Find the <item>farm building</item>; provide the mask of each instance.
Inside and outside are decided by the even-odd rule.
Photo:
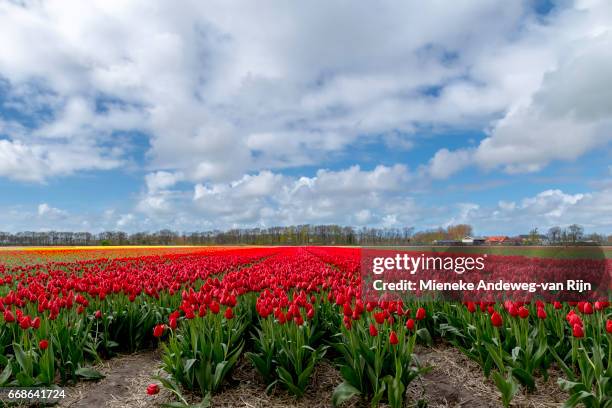
[[[478,237],[466,236],[462,239],[462,243],[466,245],[481,245],[485,243],[486,242],[486,238],[482,237]]]

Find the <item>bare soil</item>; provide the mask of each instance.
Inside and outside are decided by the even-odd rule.
[[[457,349],[446,345],[438,345],[431,348],[417,347],[416,354],[422,365],[432,367],[431,371],[426,374],[420,379],[415,380],[408,389],[408,403],[423,399],[427,401],[430,408],[454,407],[468,407],[479,408],[502,407],[500,394],[492,380],[485,378],[480,367]],[[540,378],[536,381],[536,390],[529,394],[523,391],[516,395],[512,402],[512,407],[529,408],[561,407],[568,396],[555,384],[559,374],[551,370],[548,382]]]
[[[162,402],[171,402],[170,396],[162,392],[155,397],[163,397],[164,401],[159,398],[152,398],[146,394],[146,388],[149,383],[156,382],[151,378],[159,373],[160,357],[158,350],[152,350],[126,355],[119,355],[95,367],[99,371],[106,377],[98,381],[80,382],[76,386],[66,387],[66,399],[60,403],[58,407],[85,408],[96,408],[100,407],[113,408],[122,408],[151,407],[159,405],[153,400],[158,399]]]
[[[432,366],[432,370],[408,387],[406,407],[415,407],[418,400],[426,400],[429,408],[457,407],[486,408],[501,407],[500,395],[492,381],[484,378],[480,367],[456,349],[443,345],[431,348],[417,347],[416,354],[423,365]],[[97,367],[107,377],[96,382],[84,382],[66,389],[67,398],[58,406],[63,407],[83,407],[127,408],[158,407],[173,400],[172,395],[164,389],[156,396],[147,396],[146,388],[154,375],[160,374],[160,357],[158,351],[146,351],[131,355],[120,355]],[[265,387],[256,371],[244,358],[239,363],[228,382],[227,386],[212,398],[212,407],[229,408],[239,407],[252,408],[279,408],[284,407],[309,408],[330,407],[332,390],[343,381],[338,371],[330,361],[322,361],[316,368],[305,396],[298,400],[281,389],[272,389],[270,394],[265,393]],[[560,407],[567,397],[556,384],[556,376],[553,372],[548,381],[538,380],[536,391],[532,394],[520,393],[514,399],[512,407],[537,408]],[[355,408],[368,407],[368,403],[356,398],[344,404],[342,408]],[[195,403],[198,399],[192,395],[186,395],[189,401]]]

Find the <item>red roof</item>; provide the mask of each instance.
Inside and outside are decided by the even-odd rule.
[[[489,242],[503,242],[509,239],[507,236],[489,236],[486,241]]]

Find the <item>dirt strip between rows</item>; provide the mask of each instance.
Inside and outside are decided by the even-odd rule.
[[[444,344],[431,348],[417,347],[416,353],[422,364],[434,366],[432,370],[422,378],[414,381],[408,389],[406,407],[414,406],[419,399],[427,400],[429,408],[458,407],[489,408],[501,406],[499,394],[492,381],[485,379],[480,368],[457,350]],[[58,406],[75,408],[80,407],[130,408],[155,407],[173,401],[172,395],[163,389],[157,396],[146,395],[146,388],[154,376],[160,374],[160,354],[158,350],[150,350],[130,355],[120,355],[95,367],[107,377],[96,382],[83,382],[65,389],[67,398]],[[334,389],[342,380],[338,371],[330,361],[324,360],[317,367],[306,395],[299,401],[277,388],[269,395],[265,393],[265,386],[248,361],[243,358],[234,371],[226,387],[212,399],[212,407],[279,408],[284,407],[315,408],[331,406],[331,396]],[[539,380],[536,392],[529,394],[521,393],[515,397],[512,407],[538,408],[561,407],[567,396],[556,385],[557,375],[553,372],[548,381]],[[356,399],[342,406],[352,408],[369,406],[366,402]],[[197,403],[197,398],[191,395],[190,402]]]

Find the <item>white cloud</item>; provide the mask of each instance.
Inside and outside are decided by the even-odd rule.
[[[29,87],[28,103],[34,104],[33,94],[48,95],[37,100],[47,112],[46,119],[20,135],[8,133],[11,144],[18,140],[30,147],[38,146],[43,156],[74,148],[88,159],[61,166],[74,160],[38,161],[46,170],[37,172],[35,180],[92,169],[119,167],[129,152],[105,150],[116,131],[135,130],[145,132],[151,146],[147,156],[150,170],[183,173],[185,180],[196,182],[225,182],[265,169],[318,164],[335,152],[344,151],[359,139],[384,136],[397,146],[409,147],[417,123],[465,126],[474,125],[504,109],[514,99],[515,84],[499,81],[502,70],[482,68],[490,54],[511,44],[508,33],[519,32],[526,23],[524,6],[518,1],[501,9],[487,1],[456,1],[452,7],[429,2],[383,3],[347,7],[322,1],[289,6],[272,0],[263,4],[215,2],[204,5],[194,1],[177,8],[160,2],[66,1],[3,3],[0,7],[0,77],[6,78],[11,96]],[[442,90],[435,97],[423,91],[432,87]],[[3,176],[14,177],[12,172],[4,171]],[[40,141],[53,138],[54,144]]]
[[[609,2],[578,3],[578,8],[564,11],[547,25],[538,29],[538,34],[549,42],[552,54],[546,70],[540,70],[541,81],[522,81],[515,83],[520,93],[508,106],[507,114],[491,128],[488,136],[475,149],[462,149],[450,152],[445,149],[438,151],[430,163],[430,172],[440,178],[446,178],[468,165],[475,164],[485,169],[500,168],[509,173],[537,172],[554,160],[575,160],[593,149],[607,146],[612,140],[612,99],[607,91],[612,84],[612,8]],[[529,69],[539,66],[529,59]],[[535,40],[532,35],[525,40]],[[545,69],[546,64],[539,64]]]
[[[124,214],[119,217],[119,218],[117,222],[117,228],[124,230],[127,228],[129,228],[130,224],[134,222],[135,218],[133,214]]]
[[[58,208],[52,207],[46,203],[41,203],[38,207],[38,216],[50,220],[57,220],[65,218],[69,215],[67,212]]]
[[[470,150],[462,149],[463,150],[450,151],[444,148],[437,151],[432,159],[431,159],[427,168],[430,176],[435,179],[445,179],[470,164],[472,159],[472,153]]]
[[[381,225],[385,216],[388,224],[393,218],[398,222],[411,222],[418,217],[414,202],[410,196],[413,177],[404,165],[378,166],[371,170],[363,170],[358,166],[336,171],[320,170],[312,177],[292,177],[267,171],[246,175],[234,181],[214,183],[196,183],[190,199],[181,191],[163,190],[149,191],[143,194],[137,208],[139,212],[159,222],[171,222],[190,217],[194,220],[205,220],[211,225],[222,228],[237,226],[290,224],[308,222],[338,222],[354,225]]]
[[[170,188],[183,179],[183,174],[179,172],[175,173],[168,172],[164,171],[160,171],[152,173],[145,175],[145,180],[148,191],[153,192]]]
[[[584,226],[587,231],[593,231],[609,233],[612,228],[612,190],[608,189],[584,193],[569,194],[557,189],[543,191],[532,197],[525,198],[517,202],[513,201],[500,201],[497,207],[476,206],[463,218],[464,222],[472,223],[477,230],[492,234],[501,230],[507,233],[525,233],[535,227],[539,227],[542,232],[553,226],[566,226],[576,223]]]
[[[352,160],[352,147],[383,143],[392,149],[406,150],[418,145],[422,129],[435,134],[450,130],[486,130],[487,137],[477,145],[440,148],[428,162],[410,164],[433,179],[445,179],[469,165],[512,173],[540,170],[553,160],[577,160],[587,152],[607,146],[612,133],[612,102],[608,91],[612,82],[612,7],[607,0],[559,4],[548,17],[536,17],[528,10],[529,2],[510,2],[503,7],[486,0],[467,0],[452,2],[385,2],[350,5],[320,1],[287,4],[283,2],[185,2],[180,8],[158,1],[48,1],[0,2],[0,177],[31,183],[87,171],[129,168],[132,154],[131,138],[145,138],[145,185],[135,208],[105,214],[97,225],[153,228],[164,223],[189,229],[212,226],[314,222],[379,225],[412,224],[427,215],[429,226],[441,225],[449,219],[449,208],[419,205],[410,191],[419,181],[405,166],[379,166],[367,171],[358,166],[330,171],[340,157]],[[536,199],[553,207],[543,215],[566,214],[590,201],[586,195],[575,203],[564,203],[557,193]],[[494,210],[500,215],[537,208],[537,203],[507,202]],[[475,218],[486,208],[467,205],[453,207],[455,220]],[[302,166],[317,170],[309,177],[299,177]],[[7,115],[4,108],[21,113]],[[593,202],[590,210],[601,211]]]

